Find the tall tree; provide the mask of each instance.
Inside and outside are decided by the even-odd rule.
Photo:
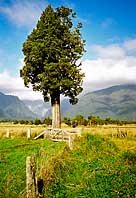
[[[31,84],[34,91],[38,91],[42,92],[45,103],[51,99],[52,113],[52,128],[60,128],[61,123],[60,108],[60,95],[62,94],[69,97],[69,101],[73,104],[77,103],[77,96],[82,90],[82,84],[84,75],[81,71],[81,63],[76,63],[82,56],[84,52],[84,46],[85,42],[82,38],[80,31],[82,24],[78,23],[76,27],[73,27],[72,19],[76,17],[75,13],[69,8],[63,7],[63,6],[56,9],[55,10],[49,5],[43,12],[35,28],[32,32],[27,38],[23,45],[24,60],[25,64],[22,70],[20,70],[20,76],[23,78],[25,86],[29,86]]]

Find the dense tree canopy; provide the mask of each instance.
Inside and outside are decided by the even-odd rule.
[[[23,68],[20,72],[20,74],[24,81],[25,86],[29,86],[31,84],[34,91],[41,91],[43,95],[45,101],[49,101],[50,97],[52,106],[56,103],[60,104],[59,103],[60,98],[60,94],[62,94],[69,97],[70,103],[74,104],[78,101],[76,96],[82,91],[82,84],[84,75],[81,71],[80,67],[81,63],[78,64],[77,62],[82,56],[84,52],[84,41],[81,36],[80,29],[82,26],[80,22],[76,27],[73,27],[72,19],[76,16],[74,12],[70,8],[60,7],[55,10],[49,5],[42,14],[40,19],[38,22],[36,27],[28,37],[23,46],[24,60],[25,64]]]

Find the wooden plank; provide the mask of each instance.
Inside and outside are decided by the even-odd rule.
[[[36,140],[40,138],[44,138],[44,134],[45,136],[46,131],[43,132],[39,134],[39,135],[34,138],[34,140]]]

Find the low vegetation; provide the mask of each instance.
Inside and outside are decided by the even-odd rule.
[[[105,119],[98,116],[90,115],[86,119],[83,115],[79,114],[73,118],[69,117],[64,117],[62,121],[62,122],[71,127],[84,126],[93,126],[104,125],[115,124],[121,126],[121,125],[132,124],[136,124],[136,121],[126,120],[113,119],[109,117],[105,118]],[[40,120],[41,119],[29,120],[12,120],[12,123],[15,124],[35,125],[40,125],[51,126],[52,124],[52,119],[49,117],[45,117],[44,119]],[[0,120],[0,123],[6,123],[11,122],[11,120]]]
[[[33,156],[36,158],[37,164],[37,168],[42,165],[40,163],[41,157],[43,157],[48,161],[48,158],[50,158],[58,153],[64,147],[64,143],[59,143],[55,144],[52,142],[48,140],[38,140],[36,141],[32,140],[28,140],[24,138],[8,139],[3,138],[5,139],[0,139],[0,197],[14,198],[21,197],[25,197],[26,185],[26,172],[25,174],[26,168],[26,157],[29,156]],[[42,154],[44,150],[44,156]]]
[[[80,115],[77,115],[73,118],[64,117],[63,122],[69,126],[74,127],[83,125],[84,126],[90,126],[105,125],[114,124],[119,125],[134,124],[136,123],[135,121],[119,120],[112,119],[109,117],[105,118],[105,119],[98,116],[90,115],[89,114],[88,118],[86,118],[82,115],[78,114]]]
[[[136,163],[135,165],[136,158],[136,154],[133,150],[129,151],[123,151],[113,142],[109,139],[105,139],[97,135],[92,135],[88,134],[83,137],[76,139],[74,148],[71,152],[67,153],[67,152],[60,158],[55,159],[54,167],[55,173],[52,177],[52,181],[45,192],[44,196],[47,197],[87,197],[124,197],[134,197],[136,193],[135,187],[135,183],[136,177],[135,173]]]
[[[31,127],[33,137],[43,131],[45,127],[44,125],[17,125],[9,123],[0,124],[1,134],[4,129],[3,135],[0,140],[0,197],[25,197],[26,185],[25,164],[27,156],[34,156],[36,160],[36,165],[37,169],[36,174],[37,179],[41,180],[43,183],[42,193],[44,197],[54,197],[58,198],[65,197],[111,197],[135,197],[136,192],[135,187],[136,173],[135,175],[136,165],[136,156],[135,125],[118,126],[112,125],[86,127],[82,128],[82,137],[77,137],[74,142],[72,151],[64,142],[55,143],[48,140],[40,140],[26,139],[26,132],[28,127]],[[11,131],[11,139],[4,138],[4,134],[8,126]]]

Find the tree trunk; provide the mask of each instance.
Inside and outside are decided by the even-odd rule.
[[[60,94],[56,93],[58,94],[55,94],[51,95],[51,99],[52,113],[52,128],[61,128],[61,120],[60,105]]]

